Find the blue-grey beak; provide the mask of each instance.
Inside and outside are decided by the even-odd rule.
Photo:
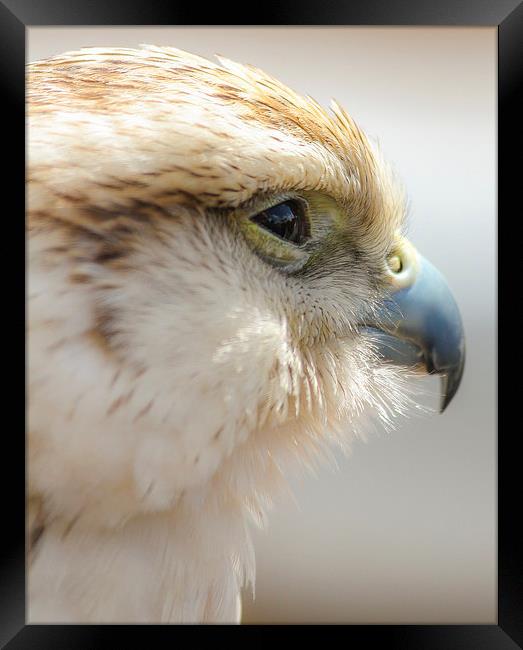
[[[460,312],[444,277],[433,265],[412,249],[416,257],[416,271],[414,281],[393,291],[377,315],[376,322],[369,328],[381,354],[387,361],[400,365],[421,368],[427,373],[441,375],[441,391],[440,412],[444,411],[458,390],[463,373],[465,358],[465,338]]]

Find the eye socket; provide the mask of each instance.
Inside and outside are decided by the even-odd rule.
[[[308,220],[306,216],[304,207],[299,201],[293,200],[289,200],[268,208],[250,218],[250,220],[273,234],[283,240],[298,245],[304,243],[310,236]]]

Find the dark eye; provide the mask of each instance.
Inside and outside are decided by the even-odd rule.
[[[251,218],[251,220],[280,238],[286,241],[299,245],[308,239],[309,235],[309,227],[308,220],[305,214],[304,206],[299,201],[289,200],[266,209]]]

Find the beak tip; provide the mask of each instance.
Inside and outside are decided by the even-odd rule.
[[[440,400],[439,414],[443,414],[452,399],[452,397],[447,394],[443,391],[442,392]]]
[[[447,372],[442,374],[441,379],[441,396],[439,413],[442,414],[446,409],[455,395],[460,385],[464,369],[464,357],[462,357],[461,362],[458,367],[452,369]]]

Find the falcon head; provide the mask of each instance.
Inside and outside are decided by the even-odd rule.
[[[28,177],[30,362],[30,486],[55,516],[113,525],[144,513],[188,507],[194,511],[211,501],[216,511],[233,501],[256,517],[264,510],[274,484],[288,459],[312,460],[331,440],[344,446],[359,429],[360,415],[370,410],[386,423],[410,403],[404,379],[406,367],[443,374],[443,408],[455,393],[463,371],[464,345],[459,312],[443,279],[404,236],[405,202],[403,190],[380,154],[341,106],[333,102],[330,113],[309,97],[300,96],[260,70],[221,58],[216,63],[173,49],[146,46],[139,49],[88,49],[30,64],[28,78],[29,157]]]

